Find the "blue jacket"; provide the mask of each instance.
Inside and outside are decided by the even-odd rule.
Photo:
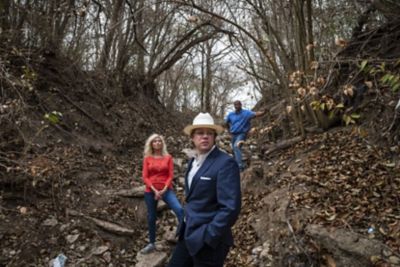
[[[193,158],[189,163],[185,178],[185,191],[186,199],[184,227],[181,225],[180,229],[184,229],[184,233],[181,233],[185,239],[189,253],[193,256],[206,244],[214,248],[222,241],[229,246],[233,245],[233,238],[231,228],[236,221],[240,212],[241,204],[240,174],[238,166],[232,157],[216,148],[212,151],[208,156],[201,167],[193,178],[190,189],[188,188],[187,177],[193,162]]]

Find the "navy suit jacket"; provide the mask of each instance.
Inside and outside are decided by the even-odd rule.
[[[193,162],[193,158],[189,163],[188,169],[185,176],[185,189],[186,201],[184,226],[181,224],[181,234],[185,240],[189,253],[193,256],[206,244],[214,248],[222,241],[229,246],[233,245],[233,238],[231,228],[236,221],[240,212],[241,204],[240,173],[237,163],[232,157],[215,147],[205,160],[202,165],[193,178],[190,189],[188,187],[188,183],[187,178]]]

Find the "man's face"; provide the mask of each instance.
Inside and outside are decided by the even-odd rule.
[[[237,101],[235,102],[234,103],[234,107],[237,112],[240,111],[242,107],[241,102]]]
[[[213,146],[215,143],[215,138],[216,134],[214,130],[207,128],[199,128],[194,130],[191,137],[197,151],[201,154],[207,153]]]

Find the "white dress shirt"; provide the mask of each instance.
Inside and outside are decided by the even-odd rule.
[[[210,151],[204,154],[196,154],[192,163],[192,165],[188,175],[188,187],[190,190],[190,188],[193,178],[199,169],[200,169],[208,155],[214,150],[216,146],[214,145],[210,150]]]

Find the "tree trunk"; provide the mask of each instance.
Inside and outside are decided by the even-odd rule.
[[[116,68],[118,73],[121,78],[122,76],[126,66],[128,64],[130,57],[129,53],[130,51],[128,45],[133,39],[132,23],[133,22],[129,21],[126,24],[126,30],[125,32],[120,34],[118,39],[118,46],[116,60]]]
[[[98,64],[97,68],[104,71],[107,68],[109,57],[110,52],[114,38],[115,34],[118,24],[121,11],[124,1],[122,0],[114,0],[113,3],[113,8],[114,6],[112,13],[111,21],[109,25],[108,30],[105,37],[104,43]]]
[[[135,25],[136,29],[136,39],[140,44],[144,44],[145,39],[144,34],[145,29],[143,28],[145,27],[144,20],[143,12],[144,10],[144,0],[143,0],[138,1],[137,21],[137,25]],[[136,73],[140,76],[145,76],[145,71],[144,50],[138,45],[136,45],[137,51],[137,58]]]
[[[201,85],[200,100],[201,104],[200,102],[201,111],[204,111],[205,109],[205,78],[206,80],[205,75],[206,77],[205,71],[206,67],[205,66],[205,51],[202,51],[201,56],[202,60],[201,61]]]
[[[312,1],[310,0],[306,0],[307,16],[307,33],[309,49],[308,50],[309,60],[309,64],[313,61],[315,61],[314,49],[313,42],[314,44],[313,25],[313,16]]]
[[[69,3],[67,10],[59,12],[54,21],[54,30],[52,38],[52,43],[57,49],[61,47],[65,33],[70,17],[71,11],[75,4],[75,0],[70,0]]]
[[[205,99],[204,97],[205,103],[205,111],[207,112],[211,112],[211,106],[212,86],[212,63],[211,59],[212,55],[212,46],[213,45],[208,42],[205,43],[206,49],[206,66],[205,89]]]
[[[1,1],[0,2],[0,26],[2,30],[2,34],[1,34],[3,37],[3,33],[7,33],[7,32],[10,28],[9,14],[10,8],[10,1],[8,0],[3,0]]]
[[[295,31],[296,37],[296,43],[298,62],[298,68],[303,71],[306,69],[306,63],[304,54],[305,52],[306,33],[306,29],[304,13],[304,0],[295,0],[294,4],[296,19],[296,27]]]

